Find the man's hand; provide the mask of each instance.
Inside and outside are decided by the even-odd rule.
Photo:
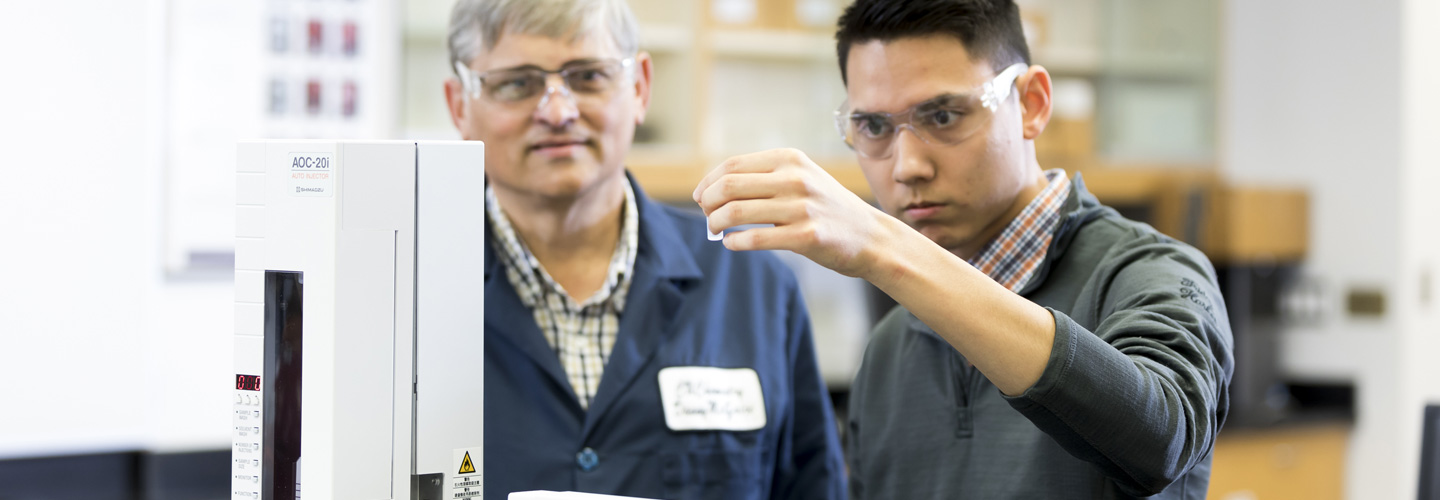
[[[791,250],[844,275],[866,279],[907,308],[965,356],[1005,394],[1018,396],[1034,384],[1046,367],[1054,337],[1055,319],[1047,310],[1014,293],[916,231],[863,201],[799,151],[783,149],[732,157],[707,174],[692,195],[707,215],[712,233],[745,224],[774,224],[774,228],[762,227],[726,234],[723,244],[731,250]]]
[[[724,245],[731,250],[789,250],[845,275],[869,279],[876,256],[872,254],[878,243],[884,241],[899,221],[863,201],[797,149],[776,149],[730,158],[709,172],[692,194],[706,215],[711,232],[717,233],[733,227],[749,224],[773,224],[774,227],[753,228],[724,235]]]

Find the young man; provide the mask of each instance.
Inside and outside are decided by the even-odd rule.
[[[1205,498],[1214,441],[1227,413],[1232,340],[1213,268],[1201,252],[1118,215],[1058,170],[1042,171],[1032,146],[1051,116],[1050,76],[1042,67],[1030,65],[1017,8],[1011,0],[857,0],[841,17],[837,41],[848,97],[836,118],[884,212],[867,205],[796,150],[769,151],[732,158],[706,176],[694,193],[714,232],[745,224],[774,224],[724,235],[724,245],[732,250],[789,249],[842,273],[867,279],[900,303],[876,328],[851,394],[847,445],[852,495],[858,498],[1122,498],[1153,495],[1163,498]]]
[[[645,118],[652,75],[651,57],[637,50],[636,22],[623,0],[460,0],[452,11],[449,44],[456,75],[444,87],[453,121],[465,139],[485,141],[487,246],[485,288],[485,497],[499,499],[517,490],[571,490],[656,498],[843,498],[844,470],[830,401],[816,364],[808,318],[793,275],[771,255],[731,252],[704,239],[704,219],[651,201],[622,168],[636,126]]]

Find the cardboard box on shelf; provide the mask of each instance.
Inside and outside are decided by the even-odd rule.
[[[705,15],[715,27],[728,28],[804,31],[833,33],[839,16],[847,2],[840,0],[709,0]]]
[[[772,29],[792,29],[796,23],[793,13],[794,0],[710,0],[706,15],[714,26],[729,28]]]
[[[1299,188],[1232,185],[1225,182],[1210,168],[1198,167],[1153,166],[1149,167],[1130,166],[1081,169],[1087,187],[1103,203],[1133,214],[1163,233],[1197,247],[1217,264],[1229,264],[1295,262],[1304,258],[1308,244],[1308,194]]]

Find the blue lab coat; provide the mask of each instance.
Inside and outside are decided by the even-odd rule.
[[[817,367],[809,319],[792,272],[769,252],[733,252],[705,238],[704,217],[650,201],[632,178],[639,214],[639,251],[620,330],[589,412],[581,408],[557,357],[508,280],[488,227],[485,269],[485,388],[484,497],[502,500],[511,492],[541,489],[590,492],[665,499],[844,498],[845,472],[829,396]],[[754,431],[671,431],[663,416],[657,371],[676,366],[751,368],[758,374],[765,404],[766,426]]]

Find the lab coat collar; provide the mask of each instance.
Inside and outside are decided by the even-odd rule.
[[[497,250],[494,244],[494,236],[487,219],[486,224],[485,281],[484,288],[484,309],[486,344],[489,350],[491,342],[507,342],[541,368],[558,390],[571,395],[566,401],[571,410],[577,412],[583,411],[565,373],[557,355],[545,339],[534,318],[532,311],[524,305],[506,274],[502,260],[496,257]]]
[[[640,218],[640,251],[637,261],[636,267],[640,267],[639,260],[642,256],[653,259],[649,264],[654,266],[658,278],[674,281],[700,280],[703,275],[691,249],[676,224],[682,219],[666,212],[668,209],[663,205],[650,199],[627,170],[627,179],[632,185]],[[699,234],[691,235],[689,239],[693,241]],[[698,228],[685,228],[693,231]]]
[[[676,226],[680,218],[666,212],[667,208],[649,199],[627,171],[627,179],[634,189],[639,216],[639,249],[626,308],[621,316],[619,332],[594,400],[585,416],[585,437],[592,432],[597,422],[643,371],[657,349],[668,335],[693,283],[704,278],[691,249]],[[502,261],[497,257],[492,234],[487,221],[485,267],[485,304],[487,332],[515,346],[547,373],[554,383],[569,393],[572,411],[583,412],[556,354],[543,337],[531,311],[523,305],[506,277]]]
[[[600,420],[628,388],[636,383],[659,383],[640,379],[658,349],[674,332],[674,323],[695,283],[703,277],[690,246],[685,241],[676,223],[682,219],[666,212],[667,208],[647,198],[642,189],[627,172],[627,179],[632,183],[640,216],[639,250],[626,308],[620,319],[620,330],[595,396],[586,415],[582,440],[588,439]]]

